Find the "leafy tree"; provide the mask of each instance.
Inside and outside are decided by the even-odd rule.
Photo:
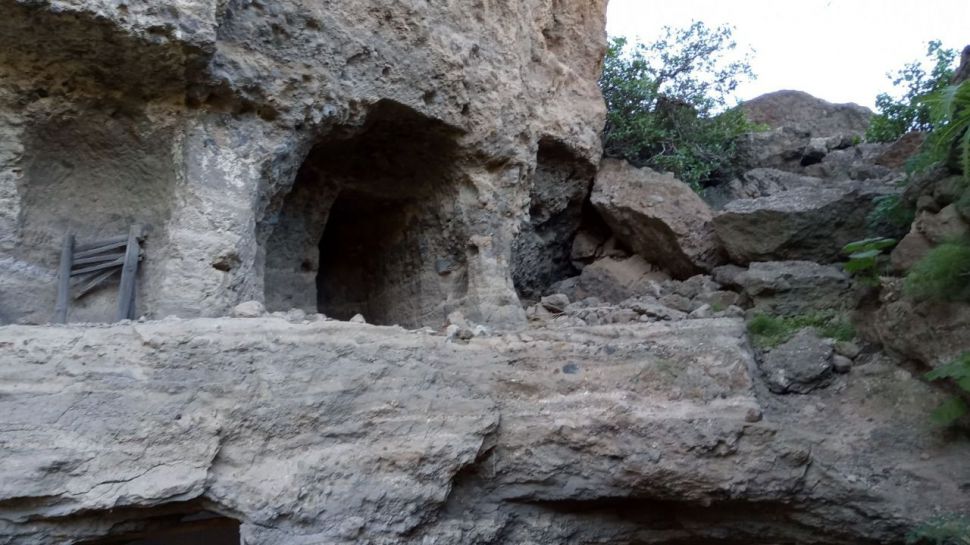
[[[943,47],[939,40],[929,42],[925,61],[913,61],[894,73],[887,74],[896,90],[896,97],[889,93],[880,93],[876,99],[876,108],[879,113],[873,117],[866,135],[867,140],[875,142],[890,142],[911,131],[930,131],[933,127],[930,109],[921,99],[926,95],[940,90],[948,85],[954,74],[954,61],[957,57],[957,50]],[[926,68],[927,64],[931,66],[928,73]]]
[[[611,39],[600,84],[606,100],[608,111],[604,140],[606,156],[625,159],[638,166],[645,166],[673,173],[696,189],[713,178],[732,175],[736,159],[735,139],[752,128],[740,108],[726,109],[729,98],[741,81],[754,77],[749,64],[750,53],[735,57],[737,46],[729,26],[710,28],[701,21],[682,29],[665,28],[663,37],[650,44],[630,44],[627,39],[620,37]]]

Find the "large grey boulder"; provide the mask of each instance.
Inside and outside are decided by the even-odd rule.
[[[758,168],[775,168],[792,171],[799,170],[807,149],[811,142],[811,132],[790,127],[779,127],[766,131],[753,132],[743,135],[738,139],[737,146],[739,161],[741,165],[749,169]]]
[[[888,146],[884,144],[877,144],[863,143],[844,149],[837,149],[829,152],[816,163],[805,166],[803,170],[806,174],[816,177],[838,180],[875,180],[893,176],[895,170],[884,165],[878,164],[879,157]]]
[[[716,209],[721,209],[729,202],[740,199],[751,199],[770,196],[782,192],[800,188],[813,187],[819,187],[825,183],[823,179],[774,168],[754,168],[742,174],[728,183],[706,189],[703,194],[706,201]]]
[[[740,289],[756,311],[774,315],[798,315],[820,310],[854,308],[856,302],[850,277],[838,267],[823,265],[809,261],[786,261],[782,262],[753,262],[748,269],[732,277],[733,284]]]
[[[794,393],[805,394],[829,384],[833,378],[832,357],[834,352],[832,343],[819,337],[813,329],[807,328],[795,334],[791,339],[770,351],[762,357],[761,367],[770,390],[777,394]]]
[[[882,287],[880,305],[867,311],[863,318],[857,321],[863,334],[872,340],[883,345],[887,350],[930,367],[946,364],[970,349],[970,304],[964,302],[916,301],[902,295],[901,281],[896,280],[885,280]]]
[[[647,168],[636,168],[623,161],[607,159],[602,162],[593,187],[590,201],[619,239],[635,252],[651,262],[667,270],[676,278],[687,278],[701,272],[708,271],[722,262],[723,254],[714,232],[710,207],[688,186],[670,174],[662,174]]]
[[[638,255],[619,258],[604,257],[584,267],[581,274],[553,284],[549,289],[550,293],[565,293],[572,301],[593,297],[608,303],[617,303],[634,296],[650,293],[655,285],[669,279],[669,275],[661,271]]]
[[[741,265],[756,261],[808,260],[823,263],[839,261],[841,248],[846,244],[866,237],[868,216],[875,206],[873,199],[899,191],[894,185],[854,182],[847,182],[820,187],[803,187],[761,198],[736,200],[728,204],[714,219],[714,225],[718,236],[732,261]]]
[[[855,135],[861,136],[867,129],[873,112],[867,108],[853,103],[837,104],[828,102],[801,91],[789,90],[783,90],[762,95],[746,102],[741,106],[752,122],[765,124],[772,128],[785,127],[797,128],[809,132],[812,136]]]

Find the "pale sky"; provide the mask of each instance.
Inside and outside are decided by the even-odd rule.
[[[683,27],[693,20],[702,20],[709,26],[730,24],[736,27],[735,36],[740,46],[749,45],[755,49],[752,66],[759,78],[739,89],[738,98],[749,99],[764,93],[781,89],[798,89],[833,102],[854,102],[873,108],[875,96],[891,86],[885,74],[912,60],[923,57],[929,40],[940,39],[945,46],[961,50],[970,42],[970,0],[610,0],[608,15],[608,33],[636,37],[648,42],[658,37],[663,26]]]

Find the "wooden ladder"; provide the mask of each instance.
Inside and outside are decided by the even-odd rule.
[[[62,249],[58,277],[58,291],[54,319],[54,323],[66,323],[72,288],[76,288],[72,300],[78,300],[99,287],[120,270],[121,276],[119,291],[117,321],[134,318],[135,281],[142,253],[140,243],[143,238],[141,226],[136,225],[131,227],[128,234],[84,244],[76,244],[74,234],[68,233],[65,237]],[[76,281],[72,287],[72,279]]]

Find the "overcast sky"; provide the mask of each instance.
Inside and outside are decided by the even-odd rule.
[[[747,99],[778,89],[799,89],[833,102],[855,102],[873,108],[875,95],[891,86],[885,74],[925,54],[926,44],[930,39],[941,39],[945,46],[961,49],[970,42],[970,0],[771,0],[610,0],[607,29],[611,35],[622,35],[652,42],[664,25],[686,26],[693,20],[701,20],[711,26],[727,23],[736,27],[735,35],[740,45],[748,44],[756,50],[752,65],[759,78],[739,90],[739,98]]]

